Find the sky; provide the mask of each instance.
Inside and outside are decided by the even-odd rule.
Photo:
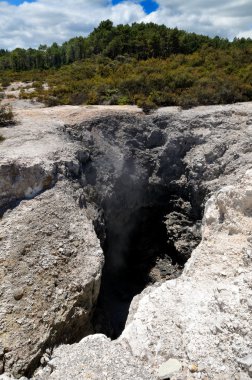
[[[102,20],[111,19],[115,24],[138,22],[153,22],[189,31],[213,36],[217,35],[231,39],[235,37],[252,37],[252,0],[121,0],[4,0],[0,0],[0,48],[12,50],[16,47],[37,47],[41,44],[61,43],[75,36],[88,35]]]

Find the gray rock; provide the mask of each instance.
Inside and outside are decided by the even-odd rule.
[[[13,295],[14,299],[18,301],[21,300],[24,294],[24,289],[22,288],[18,288],[14,290]]]
[[[246,300],[251,296],[251,259],[243,254],[250,249],[248,238],[251,233],[251,174],[248,170],[252,168],[251,135],[248,122],[252,119],[251,103],[239,105],[204,107],[183,111],[176,108],[161,110],[150,116],[140,116],[135,108],[121,112],[121,108],[58,107],[50,109],[16,109],[20,124],[0,132],[6,137],[0,148],[0,207],[4,215],[0,222],[1,255],[0,282],[1,307],[0,318],[1,339],[4,351],[4,370],[18,377],[25,373],[32,373],[47,348],[78,339],[93,332],[90,320],[99,293],[103,258],[99,242],[93,227],[93,221],[103,243],[107,228],[120,238],[115,245],[112,264],[121,265],[119,258],[123,252],[132,227],[132,211],[150,209],[153,205],[153,196],[159,196],[159,207],[167,206],[164,200],[170,198],[165,218],[169,242],[175,246],[181,260],[186,260],[194,251],[179,279],[164,282],[148,288],[133,300],[126,327],[120,338],[113,342],[100,335],[86,338],[73,346],[63,345],[55,349],[47,366],[39,370],[33,378],[67,379],[89,377],[100,380],[101,374],[108,379],[155,379],[158,367],[169,357],[180,357],[186,369],[193,361],[203,368],[208,376],[217,379],[231,378],[240,369],[236,359],[246,356],[251,336],[251,314]],[[12,294],[19,287],[24,295],[17,303]],[[201,236],[200,222],[205,208],[202,231],[203,239],[197,248]],[[240,374],[247,380],[250,366]],[[105,229],[102,211],[106,213],[107,224]],[[181,375],[174,374],[174,380]]]
[[[248,370],[252,368],[252,354],[249,354],[244,357],[242,358],[237,358],[237,362],[243,366]]]
[[[67,341],[91,332],[90,316],[99,293],[101,272],[103,263],[103,257],[99,242],[95,234],[92,223],[76,204],[73,197],[74,193],[67,182],[61,182],[56,187],[29,201],[24,201],[14,210],[3,217],[0,223],[0,227],[4,237],[1,243],[1,267],[0,274],[2,295],[1,300],[1,323],[2,329],[1,342],[4,348],[8,348],[9,354],[5,356],[5,370],[11,372],[16,376],[24,373],[32,360],[39,361],[44,351],[58,342]],[[72,235],[79,243],[79,248],[75,255],[65,256],[58,252],[57,244],[63,240],[66,253],[72,250],[72,241],[68,238]]]
[[[156,380],[156,376],[151,373],[148,363],[143,364],[133,357],[126,348],[120,347],[112,342],[105,335],[97,334],[85,338],[77,344],[61,346],[55,350],[52,359],[47,365],[52,369],[52,373],[47,372],[47,368],[40,370],[35,374],[34,379],[39,380],[44,380],[49,378],[51,380],[66,380],[70,379],[81,380],[84,378],[95,380],[99,380],[103,378],[110,380],[130,380]],[[97,353],[99,353],[99,358],[97,361]]]
[[[182,363],[176,359],[172,358],[171,358],[166,362],[164,363],[159,367],[158,374],[159,379],[163,380],[167,380],[168,379],[175,374],[181,371],[182,367]]]

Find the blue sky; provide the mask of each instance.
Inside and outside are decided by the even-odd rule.
[[[13,0],[0,0],[0,48],[11,49],[18,47],[36,47],[42,44],[61,43],[75,36],[88,35],[102,20],[111,19],[115,25],[137,22],[153,22],[194,32],[212,36],[217,35],[231,39],[235,37],[252,37],[252,11],[251,0],[130,0]]]
[[[7,2],[13,5],[19,5],[25,1],[21,0],[7,0]],[[36,0],[34,0],[25,0],[28,2],[32,2]]]
[[[155,1],[151,0],[146,0],[144,1],[140,1],[140,3],[144,9],[147,14],[151,13],[152,12],[157,10],[158,9],[158,5]],[[112,0],[112,4],[115,5],[123,2],[123,0]]]
[[[140,3],[144,9],[147,14],[157,10],[158,6],[158,5],[155,1],[151,0],[142,0],[144,1],[140,1]],[[24,0],[7,0],[7,2],[13,5],[19,5],[25,2],[24,1]],[[115,5],[123,2],[123,0],[112,0],[112,4]],[[37,0],[25,0],[27,2],[34,2]]]

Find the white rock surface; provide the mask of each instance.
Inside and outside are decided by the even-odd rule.
[[[90,317],[99,293],[103,256],[92,222],[85,211],[80,207],[78,190],[66,179],[69,168],[79,167],[76,157],[79,148],[78,143],[69,141],[62,131],[64,120],[55,120],[47,109],[15,110],[16,118],[19,122],[13,127],[1,129],[6,139],[0,146],[0,212],[8,209],[0,221],[0,345],[0,372],[5,371],[19,377],[25,372],[32,372],[39,364],[40,356],[57,342],[76,340],[90,331]]]
[[[169,111],[163,110],[148,118],[141,125],[141,133],[137,130],[139,119],[131,130],[130,118],[108,131],[101,123],[92,133],[86,128],[86,139],[96,143],[97,161],[103,176],[109,179],[105,164],[112,158],[120,156],[125,145],[124,136],[145,149],[145,138],[151,160],[158,156],[151,180],[155,183],[170,157],[169,165],[176,171],[176,155],[187,131],[190,148],[184,152],[182,169],[187,165],[188,170],[179,180],[198,184],[201,179],[213,193],[206,205],[201,244],[195,249],[180,278],[149,287],[133,300],[126,327],[120,338],[112,342],[103,335],[90,336],[73,345],[62,345],[52,352],[45,350],[56,343],[78,338],[88,332],[90,315],[98,294],[103,257],[88,211],[80,207],[81,189],[70,176],[79,172],[78,152],[84,152],[81,142],[71,138],[64,129],[64,124],[75,124],[113,113],[112,107],[57,107],[50,109],[15,109],[19,124],[12,128],[4,128],[0,131],[6,139],[0,146],[0,207],[17,206],[5,213],[0,222],[1,261],[0,272],[0,361],[6,373],[2,378],[10,372],[17,377],[35,367],[33,361],[40,359],[45,368],[39,369],[33,378],[43,380],[93,379],[122,380],[157,380],[159,367],[173,357],[182,363],[182,372],[172,375],[172,380],[198,379],[211,380],[247,380],[251,378],[252,326],[252,151],[251,147],[252,125],[251,104],[205,107],[184,111],[174,108]],[[157,144],[152,133],[145,136],[145,125],[161,116],[167,119],[157,120],[168,141],[164,146]],[[115,112],[126,110],[134,115],[140,111],[129,107],[118,107]],[[113,146],[118,135],[121,143],[120,149]],[[120,167],[120,160],[114,159],[111,163]],[[195,187],[195,197],[201,192]]]
[[[58,341],[77,339],[80,334],[90,331],[90,314],[99,293],[100,280],[103,261],[103,255],[91,222],[76,203],[73,197],[73,192],[67,183],[59,182],[56,187],[44,193],[29,201],[24,201],[13,211],[5,214],[0,223],[1,255],[0,280],[0,293],[1,297],[0,316],[1,343],[4,353],[3,358],[5,371],[17,375],[29,369],[29,363],[40,357],[47,347],[50,347]]]
[[[80,343],[60,347],[56,350],[54,358],[50,361],[48,366],[45,371],[38,372],[33,379],[46,379],[49,374],[48,372],[52,371],[52,374],[48,377],[52,380],[72,379],[81,380],[85,379],[90,380],[111,379],[130,380],[141,380],[143,379],[154,380],[149,369],[148,363],[143,363],[134,358],[131,353],[127,350],[123,352],[123,357],[121,350],[118,350],[118,346],[112,342],[108,338],[103,335],[98,334],[84,338]]]
[[[181,371],[182,367],[182,364],[177,359],[173,359],[171,358],[166,362],[162,364],[161,365],[158,370],[158,378],[161,380],[165,380],[168,378]]]
[[[131,360],[136,361],[136,365],[148,370],[150,374],[140,373],[140,377],[126,377],[126,379],[156,379],[158,375],[158,367],[171,358],[175,358],[183,364],[182,372],[171,376],[172,380],[198,379],[225,380],[247,380],[251,377],[250,356],[252,345],[252,320],[251,307],[252,285],[252,174],[248,172],[242,182],[222,189],[212,196],[206,205],[203,229],[203,238],[201,243],[194,251],[186,266],[182,276],[178,279],[149,287],[133,300],[127,325],[121,337],[116,341],[109,343],[104,336],[95,336],[91,338],[85,338],[82,342],[71,347],[63,346],[55,350],[51,363],[54,369],[49,379],[70,379],[73,372],[75,379],[89,378],[83,364],[89,352],[90,358],[88,369],[92,365],[91,379],[97,379],[102,370],[99,363],[111,363],[105,378],[109,380],[122,379],[126,370],[132,366]],[[113,367],[111,350],[117,353],[116,372],[111,371]],[[106,340],[106,349],[100,349]],[[127,364],[124,358],[128,355]],[[190,371],[193,367],[197,372]]]

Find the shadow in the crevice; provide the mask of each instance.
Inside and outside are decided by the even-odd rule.
[[[103,333],[113,339],[117,338],[121,334],[124,329],[130,305],[133,297],[141,292],[149,284],[163,278],[173,278],[178,276],[181,272],[183,263],[178,261],[175,249],[173,245],[167,243],[167,233],[164,221],[165,211],[163,207],[159,206],[152,207],[143,207],[134,212],[128,210],[124,210],[124,215],[119,218],[119,214],[113,217],[112,213],[106,224],[107,229],[106,234],[106,240],[103,248],[105,253],[106,263],[103,270],[101,289],[99,298],[93,321],[96,332]],[[154,270],[158,258],[163,261],[166,265],[160,265]]]

